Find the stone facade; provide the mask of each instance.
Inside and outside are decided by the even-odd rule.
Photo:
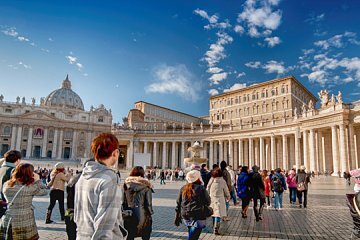
[[[209,123],[191,124],[190,128],[173,129],[169,128],[153,129],[146,131],[141,130],[141,125],[146,126],[146,122],[138,122],[137,129],[129,128],[114,127],[112,130],[123,143],[124,149],[126,148],[126,168],[132,168],[134,161],[134,153],[151,153],[150,165],[165,168],[185,167],[183,159],[188,155],[187,148],[197,140],[206,148],[203,156],[208,158],[208,166],[223,160],[232,166],[246,165],[251,166],[256,164],[262,169],[274,169],[278,167],[283,169],[298,168],[303,165],[310,171],[327,171],[337,175],[351,169],[359,167],[360,149],[360,103],[347,104],[343,103],[341,93],[330,97],[327,91],[321,91],[319,95],[321,108],[316,108],[317,98],[305,88],[298,80],[291,76],[277,79],[219,95],[210,98]]]
[[[71,90],[71,83],[67,76],[60,88],[53,91],[45,98],[40,98],[40,104],[36,104],[36,100],[33,97],[31,103],[27,103],[24,96],[21,102],[18,96],[15,102],[4,101],[4,97],[1,93],[0,100],[0,156],[10,149],[16,149],[20,151],[25,159],[30,159],[34,158],[39,159],[43,158],[50,159],[78,159],[90,157],[90,144],[93,137],[100,132],[108,132],[111,130],[112,116],[111,111],[106,109],[102,104],[98,108],[91,107],[90,111],[85,110],[81,99],[75,92]]]

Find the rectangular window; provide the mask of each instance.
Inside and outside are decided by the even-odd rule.
[[[5,113],[12,113],[12,109],[6,108],[5,111]]]

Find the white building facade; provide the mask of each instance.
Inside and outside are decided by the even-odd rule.
[[[5,101],[2,93],[0,97],[0,156],[10,149],[15,149],[21,151],[23,159],[81,159],[90,157],[90,146],[92,138],[101,132],[111,132],[112,115],[110,110],[108,110],[101,104],[96,108],[91,107],[90,111],[84,110],[84,106],[81,99],[71,88],[71,84],[67,75],[60,88],[53,91],[45,98],[40,98],[40,104],[36,104],[34,97],[28,104],[24,96],[21,100],[18,96],[15,102]]]
[[[208,158],[208,166],[223,160],[236,168],[240,165],[258,165],[262,169],[274,169],[278,167],[284,169],[299,168],[301,164],[311,171],[332,172],[333,175],[341,174],[345,171],[359,167],[360,149],[360,102],[349,104],[344,103],[340,92],[335,96],[330,96],[326,89],[317,94],[320,99],[320,108],[315,107],[317,100],[315,96],[310,92],[293,76],[269,81],[238,90],[211,97],[209,115],[210,123],[191,123],[190,127],[176,128],[169,128],[168,125],[144,131],[138,124],[136,129],[113,127],[112,131],[122,143],[125,161],[124,167],[131,168],[134,162],[134,153],[151,153],[151,166],[157,166],[163,168],[185,167],[183,159],[188,156],[187,148],[198,140],[205,148],[203,155]]]

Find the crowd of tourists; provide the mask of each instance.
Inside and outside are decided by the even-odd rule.
[[[263,219],[264,209],[272,207],[279,212],[283,207],[283,192],[289,189],[289,204],[297,204],[301,208],[307,208],[307,194],[312,173],[307,173],[304,165],[297,170],[283,171],[279,168],[272,170],[262,170],[257,166],[240,166],[235,170],[224,161],[213,165],[209,171],[206,165],[192,165],[190,169],[163,170],[158,168],[146,169],[140,166],[134,167],[124,181],[120,181],[120,175],[117,168],[117,161],[119,157],[119,144],[117,139],[113,134],[103,133],[92,139],[91,150],[94,158],[86,162],[81,171],[66,170],[63,163],[57,163],[53,169],[38,168],[34,169],[33,165],[26,163],[21,163],[21,153],[15,150],[11,150],[4,155],[5,159],[0,168],[1,213],[0,228],[0,239],[39,239],[32,204],[33,196],[51,195],[45,219],[46,224],[54,223],[51,217],[56,201],[58,201],[61,220],[65,222],[68,239],[132,239],[139,237],[145,240],[150,239],[152,228],[152,216],[154,212],[152,205],[153,183],[160,178],[160,184],[164,184],[166,180],[171,181],[186,180],[184,186],[180,189],[175,206],[175,226],[182,224],[188,229],[188,239],[198,239],[203,229],[206,225],[206,219],[211,217],[213,225],[213,233],[218,236],[221,232],[221,223],[225,221],[231,221],[229,212],[230,202],[235,206],[239,206],[241,201],[241,218],[247,218],[249,205],[252,203],[256,223]],[[63,206],[66,191],[67,207]]]

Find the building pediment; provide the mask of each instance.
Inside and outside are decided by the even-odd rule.
[[[30,119],[45,120],[57,120],[57,118],[53,116],[43,112],[39,111],[35,111],[33,112],[26,113],[24,114],[19,116],[19,118],[24,119]]]

